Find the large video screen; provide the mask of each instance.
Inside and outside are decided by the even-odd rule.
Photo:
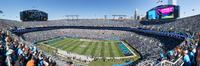
[[[174,18],[174,7],[168,7],[160,9],[156,10],[158,11],[160,16],[161,16],[161,20],[162,19]]]
[[[158,6],[148,11],[146,16],[148,20],[154,20],[167,19],[175,19],[179,17],[179,6],[169,5],[161,5],[159,6]]]
[[[147,19],[156,19],[157,17],[156,10],[152,10],[148,12],[148,16],[149,18]]]

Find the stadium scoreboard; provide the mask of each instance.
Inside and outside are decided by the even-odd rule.
[[[148,12],[147,10],[147,15],[146,16],[148,20],[156,20],[169,19],[175,19],[179,17],[179,6],[173,5],[162,5],[158,6],[149,10]]]
[[[25,21],[47,21],[48,17],[48,14],[42,11],[36,10],[26,10],[21,12],[20,13],[20,20]]]

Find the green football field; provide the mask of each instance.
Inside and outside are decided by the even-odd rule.
[[[80,39],[64,38],[56,38],[58,39],[54,39],[42,42],[40,43],[48,45],[52,47],[60,49],[66,51],[79,54],[82,55],[92,56],[99,57],[122,57],[124,56],[120,50],[117,45],[120,42],[118,41],[104,41],[94,40]]]
[[[118,47],[118,45],[120,41],[108,40],[96,40],[80,39],[64,38],[55,38],[57,39],[53,39],[41,42],[38,44],[43,44],[56,48],[66,51],[79,54],[82,55],[92,56],[99,57],[124,57],[123,53],[122,53]]]

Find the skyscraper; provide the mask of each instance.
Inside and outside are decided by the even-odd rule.
[[[168,5],[177,5],[177,0],[168,0]]]
[[[107,15],[104,15],[104,19],[107,19]]]
[[[137,20],[138,13],[138,9],[135,9],[134,14],[134,20]]]

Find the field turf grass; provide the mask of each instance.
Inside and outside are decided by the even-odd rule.
[[[101,40],[103,41],[97,40],[87,40],[87,39],[85,40],[68,38],[56,38],[58,39],[54,39],[42,42],[41,43],[57,48],[59,48],[59,49],[74,53],[76,53],[82,55],[92,56],[99,57],[122,57],[124,56],[120,50],[117,45],[119,42],[119,41],[103,40],[105,41]]]

